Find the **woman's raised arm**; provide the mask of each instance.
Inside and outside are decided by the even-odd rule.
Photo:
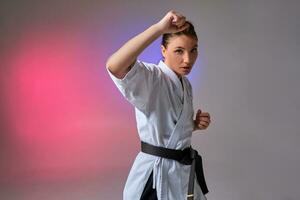
[[[106,67],[118,78],[122,78],[126,75],[130,68],[137,58],[140,53],[155,40],[160,36],[165,33],[172,33],[181,31],[188,27],[188,24],[185,23],[185,17],[182,15],[174,11],[169,11],[159,22],[151,26],[143,32],[134,37],[127,42],[118,50],[110,56],[106,63]]]

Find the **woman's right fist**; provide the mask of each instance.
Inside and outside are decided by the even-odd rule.
[[[177,12],[172,10],[173,11],[169,11],[157,24],[157,25],[162,32],[162,34],[169,33],[174,33],[182,31],[187,28],[188,28],[189,24],[187,23],[186,22],[186,17]]]

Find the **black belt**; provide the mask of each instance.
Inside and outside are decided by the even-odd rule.
[[[203,194],[207,194],[208,190],[204,176],[203,169],[202,161],[202,157],[198,154],[198,152],[191,147],[187,148],[183,150],[178,150],[161,147],[154,146],[150,144],[146,143],[142,141],[141,144],[141,151],[145,153],[165,158],[175,160],[182,164],[187,165],[191,165],[191,168],[189,178],[188,192],[187,196],[187,200],[193,200],[194,198],[194,182],[195,172],[197,176],[197,180],[200,186],[203,193]]]

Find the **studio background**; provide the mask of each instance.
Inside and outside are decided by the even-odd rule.
[[[140,146],[139,139],[137,134],[133,107],[123,98],[107,74],[105,67],[105,60],[126,41],[158,21],[171,9],[181,12],[194,23],[199,39],[199,56],[192,72],[188,77],[193,86],[195,110],[199,108],[211,114],[212,122],[208,130],[195,132],[193,136],[193,145],[203,157],[207,183],[210,191],[207,196],[208,200],[300,200],[299,171],[300,167],[299,126],[300,96],[299,88],[300,62],[300,13],[300,2],[295,0],[269,0],[239,1],[235,0],[147,1],[56,0],[32,1],[3,0],[0,4],[0,177],[0,200],[33,200],[37,199],[50,200],[92,200],[107,199],[118,200],[122,198],[122,192],[128,173]],[[157,63],[161,59],[159,39],[143,52],[139,59],[144,61]]]

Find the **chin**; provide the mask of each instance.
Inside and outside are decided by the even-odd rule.
[[[182,72],[181,75],[187,75],[191,72],[189,71],[185,72]]]

